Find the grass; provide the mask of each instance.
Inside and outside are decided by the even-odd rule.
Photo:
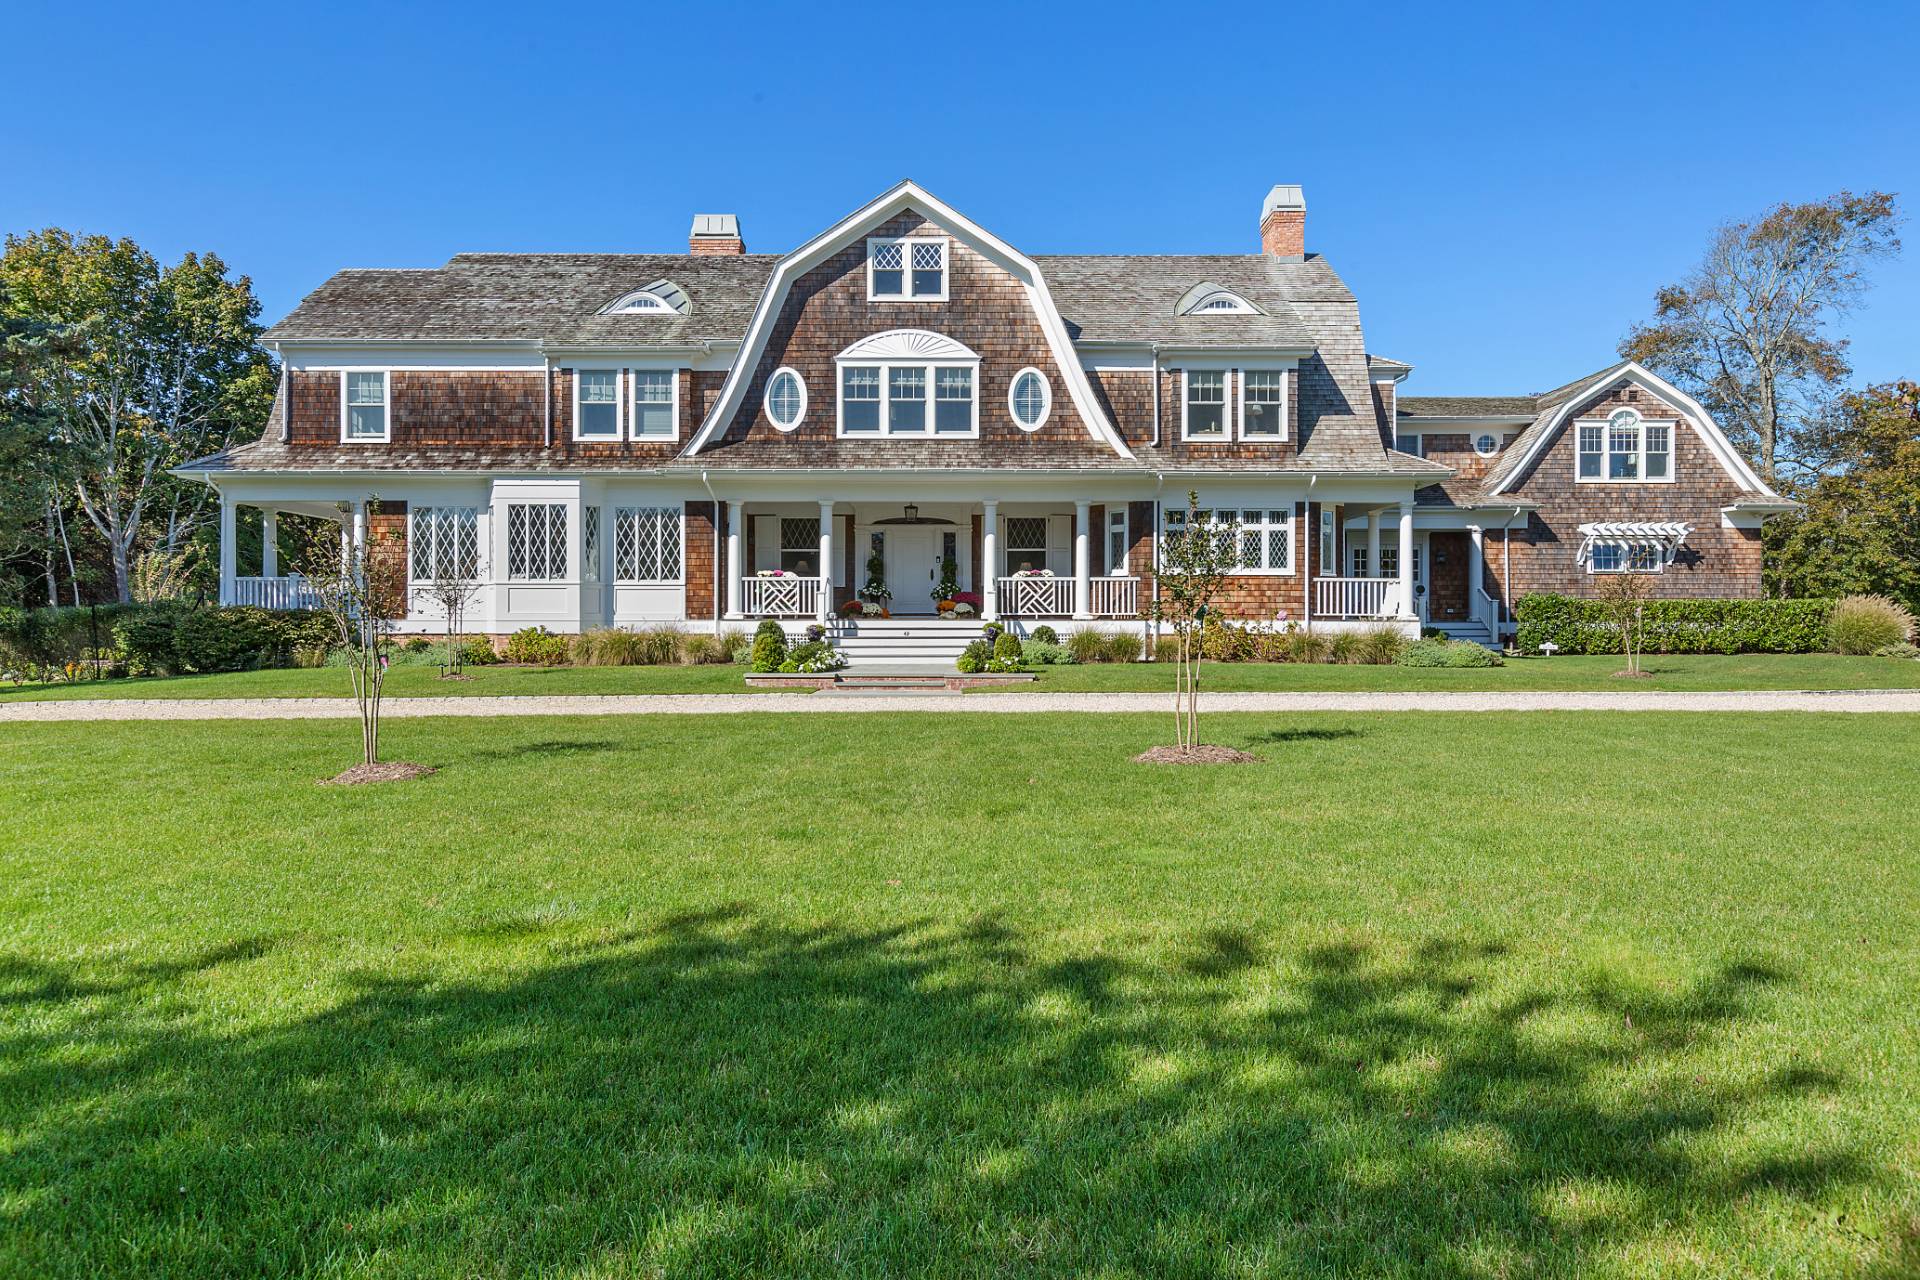
[[[423,781],[350,791],[312,785],[350,760],[352,726],[306,723],[0,725],[0,1275],[1562,1276],[1911,1275],[1920,1264],[1920,884],[1913,865],[1914,717],[1500,715],[1209,717],[1207,737],[1261,755],[1257,765],[1190,770],[1133,767],[1127,757],[1166,736],[1164,718],[847,716],[394,721],[390,754],[442,767]]]
[[[1217,691],[1527,691],[1920,689],[1920,662],[1808,653],[1804,655],[1652,656],[1643,660],[1651,678],[1629,681],[1613,678],[1623,661],[1612,656],[1566,656],[1515,660],[1500,668],[1461,670],[1319,664],[1210,663],[1204,668],[1203,687]],[[581,694],[748,693],[742,665],[645,667],[473,667],[469,682],[444,681],[433,666],[397,666],[389,672],[387,690],[394,697]],[[343,669],[287,669],[200,676],[0,686],[0,702],[108,698],[234,698],[346,696],[351,692]],[[1038,668],[1039,683],[1008,686],[1015,691],[1111,692],[1172,690],[1173,664],[1138,663]]]

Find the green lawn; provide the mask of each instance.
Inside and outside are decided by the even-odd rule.
[[[1623,664],[1615,657],[1570,656],[1516,660],[1503,667],[1480,670],[1447,670],[1320,664],[1207,664],[1203,687],[1217,691],[1564,690],[1905,689],[1920,688],[1920,662],[1881,658],[1810,655],[1654,656],[1644,660],[1652,679],[1625,682],[1612,676]],[[471,681],[444,681],[435,667],[395,666],[386,688],[394,696],[705,693],[747,692],[742,666],[535,668],[497,666],[470,668]],[[350,690],[344,669],[261,671],[164,679],[103,680],[0,688],[0,702],[84,698],[163,698],[347,696]],[[1006,686],[1017,691],[1171,691],[1172,664],[1139,664],[1038,668],[1039,685]]]
[[[313,784],[350,760],[355,727],[328,723],[0,725],[0,1276],[1546,1276],[1911,1275],[1920,1265],[1920,878],[1914,863],[1917,717],[1542,714],[1209,717],[1207,736],[1261,755],[1255,766],[1170,771],[1127,762],[1165,734],[1164,717],[764,716],[393,722],[389,754],[442,767],[425,781],[344,791]]]

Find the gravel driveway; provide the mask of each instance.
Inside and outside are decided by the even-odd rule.
[[[584,716],[588,715],[897,712],[1005,714],[1058,712],[1167,713],[1172,705],[1166,693],[1024,693],[962,694],[904,692],[847,694],[751,694],[388,698],[383,711],[390,717]],[[1550,711],[1777,712],[1920,713],[1920,691],[1651,692],[1309,693],[1259,692],[1202,694],[1202,710],[1210,712]],[[357,713],[352,699],[284,698],[278,699],[79,700],[0,703],[0,722],[57,721],[353,718]]]

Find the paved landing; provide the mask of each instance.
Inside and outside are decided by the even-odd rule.
[[[585,716],[591,715],[891,712],[1007,714],[1030,713],[1166,713],[1172,704],[1167,693],[969,693],[848,691],[840,693],[392,698],[385,701],[385,714],[392,717]],[[1920,713],[1920,691],[1661,692],[1301,693],[1267,692],[1202,694],[1203,712],[1506,712],[1519,711]],[[358,713],[351,699],[111,699],[0,703],[0,722],[67,721],[353,718]]]

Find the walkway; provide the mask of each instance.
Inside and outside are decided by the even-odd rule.
[[[383,712],[390,717],[588,716],[592,715],[899,712],[912,713],[1170,713],[1172,700],[1166,693],[997,693],[953,694],[916,692],[856,694],[757,694],[388,698]],[[1820,692],[1386,692],[1312,693],[1258,692],[1202,694],[1202,710],[1209,713],[1256,712],[1478,712],[1557,711],[1920,713],[1920,691],[1860,691]],[[358,714],[352,699],[282,698],[278,699],[109,699],[0,703],[0,722],[59,721],[353,718]]]

